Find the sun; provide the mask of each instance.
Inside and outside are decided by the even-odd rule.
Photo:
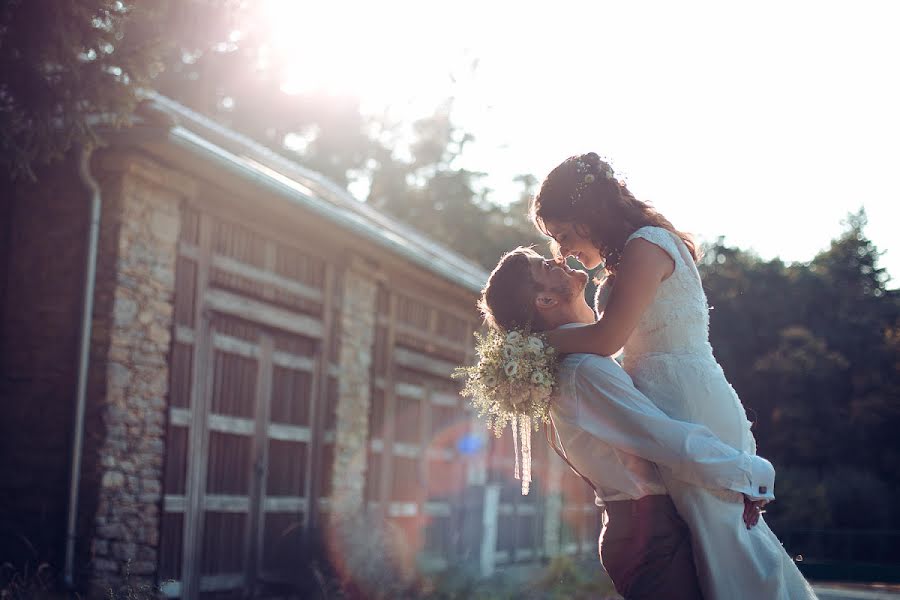
[[[272,51],[284,66],[281,89],[288,95],[314,91],[358,97],[362,102],[382,107],[420,101],[426,98],[446,97],[450,86],[454,54],[460,51],[451,39],[433,30],[433,18],[426,3],[395,3],[330,1],[306,2],[295,0],[266,0],[262,6]]]

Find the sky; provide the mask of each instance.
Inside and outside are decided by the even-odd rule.
[[[457,166],[486,172],[493,201],[502,202],[519,197],[513,176],[529,172],[540,179],[565,157],[593,150],[610,161],[638,198],[650,201],[678,227],[709,241],[724,235],[726,243],[790,262],[809,260],[842,231],[841,220],[863,206],[869,218],[868,235],[884,253],[881,262],[894,278],[888,287],[900,287],[900,35],[900,3],[890,1],[670,2],[426,2],[306,2],[269,0],[277,37],[287,51],[316,53],[319,71],[311,74],[307,62],[287,79],[286,87],[325,86],[359,95],[368,106],[390,106],[398,115],[421,116],[443,98],[453,96],[453,121],[475,136]],[[297,35],[298,22],[307,35]]]

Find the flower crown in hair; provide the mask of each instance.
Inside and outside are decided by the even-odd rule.
[[[599,161],[595,166],[591,164],[582,158],[575,159],[575,166],[576,172],[580,177],[570,198],[573,206],[579,202],[582,198],[583,192],[600,177],[604,179],[616,181],[615,175],[611,167],[603,161]]]

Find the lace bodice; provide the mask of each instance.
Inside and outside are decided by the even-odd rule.
[[[736,449],[755,454],[756,446],[744,408],[714,357],[708,338],[708,306],[696,266],[684,242],[664,228],[643,227],[628,239],[643,238],[665,251],[675,262],[674,271],[658,288],[654,301],[645,311],[625,346],[623,365],[637,388],[670,417],[678,420],[705,425],[722,441]],[[816,596],[764,521],[749,531],[738,525],[743,508],[742,495],[727,490],[703,488],[682,481],[660,466],[667,490],[691,530],[697,565],[705,597],[744,600],[763,598],[778,600],[815,600]],[[610,282],[598,290],[596,309],[601,313],[614,284]]]
[[[714,357],[709,340],[709,318],[707,301],[696,265],[683,241],[668,230],[657,227],[643,227],[630,236],[626,244],[636,238],[643,238],[665,251],[674,261],[675,266],[672,274],[660,284],[653,302],[645,311],[624,347],[623,365],[639,389],[670,417],[706,425],[724,441],[736,448],[755,453],[755,444],[743,406]],[[597,305],[598,312],[604,307],[610,291],[611,283],[598,290]]]
[[[680,238],[664,228],[647,226],[638,230],[628,238],[627,243],[636,238],[643,238],[661,248],[673,259],[675,266],[673,273],[660,284],[653,302],[644,313],[624,348],[625,363],[637,360],[648,353],[669,353],[678,354],[695,353],[710,357],[713,353],[708,340],[709,323],[707,301],[698,271],[692,256]],[[597,311],[601,313],[609,295],[611,283],[606,283],[597,290]]]

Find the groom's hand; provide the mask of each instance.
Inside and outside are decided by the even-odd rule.
[[[764,511],[762,509],[767,504],[767,500],[752,500],[745,496],[744,497],[744,503],[743,520],[748,530],[755,526],[758,522],[761,515]]]

